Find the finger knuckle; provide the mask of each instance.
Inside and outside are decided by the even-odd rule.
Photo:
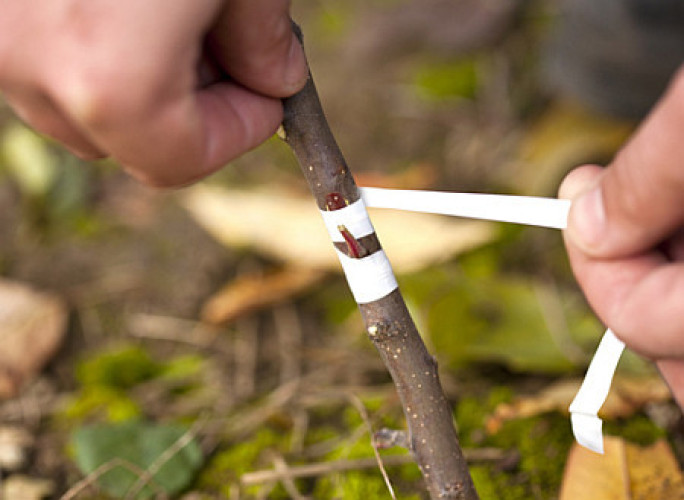
[[[106,128],[129,120],[134,113],[141,108],[144,97],[137,86],[133,85],[134,79],[116,69],[116,65],[96,64],[83,71],[74,73],[56,93],[61,97],[62,104],[66,111],[75,121],[89,129],[95,129]]]

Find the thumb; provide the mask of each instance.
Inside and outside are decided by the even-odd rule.
[[[570,212],[566,234],[574,244],[588,254],[597,257],[618,257],[639,253],[658,244],[684,222],[684,70],[680,70],[667,92],[634,135],[608,167],[598,174],[594,168],[582,167],[568,176],[561,187],[560,197],[575,199]]]
[[[303,49],[293,30],[289,13],[290,0],[229,0],[223,2],[224,6],[211,31],[210,37],[212,54],[228,75],[249,89],[271,97],[288,97],[302,88],[307,80],[308,72]]]

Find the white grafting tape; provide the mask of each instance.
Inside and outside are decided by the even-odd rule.
[[[342,242],[344,239],[339,231],[338,226],[344,225],[351,234],[357,239],[373,233],[374,229],[370,220],[363,199],[359,200],[341,209],[332,211],[320,211],[327,229],[333,241]]]
[[[380,250],[368,256],[359,259],[351,258],[338,251],[339,258],[350,288],[355,300],[359,304],[366,304],[380,299],[388,295],[398,287],[391,265],[384,251]]]
[[[481,219],[562,229],[566,227],[568,214],[571,202],[567,200],[537,197],[488,194],[401,190],[361,187],[362,198],[368,207],[388,208]]]
[[[357,303],[364,304],[378,300],[388,295],[398,287],[391,265],[384,251],[380,250],[362,258],[352,258],[337,250],[337,252],[351,291]],[[345,241],[338,227],[343,226],[357,239],[375,232],[363,202],[360,198],[359,200],[341,209],[332,211],[320,211],[332,241],[341,242]]]
[[[609,392],[613,376],[622,353],[626,345],[616,337],[609,328],[605,333],[599,345],[589,366],[581,387],[570,406],[572,428],[576,439],[582,445],[598,453],[603,453],[603,442],[601,430],[602,424],[597,415]]]
[[[425,191],[417,191],[376,188],[361,188],[362,198],[368,207],[386,208],[440,214],[561,229],[565,229],[571,204],[570,200],[521,196]],[[597,415],[608,394],[614,373],[625,346],[609,329],[604,335],[591,362],[582,385],[570,408],[573,433],[580,444],[599,453],[603,453],[602,423]]]
[[[599,454],[603,454],[603,444],[602,421],[598,416],[575,412],[571,412],[570,415],[572,430],[576,440],[580,445]]]

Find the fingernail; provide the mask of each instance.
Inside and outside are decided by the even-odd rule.
[[[605,238],[606,226],[606,219],[601,186],[597,185],[573,201],[568,228],[572,237],[579,246],[585,249],[597,249]]]
[[[293,33],[293,36],[288,56],[288,63],[284,77],[285,84],[293,92],[299,91],[306,81],[308,76],[308,71],[306,66],[306,62],[302,46],[301,45],[295,35]]]

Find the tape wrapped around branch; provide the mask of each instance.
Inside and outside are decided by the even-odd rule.
[[[359,258],[353,258],[336,249],[342,267],[355,300],[360,304],[370,303],[383,298],[398,288],[397,282],[386,254],[381,249]],[[343,227],[351,236],[357,240],[375,232],[369,217],[363,200],[359,200],[339,210],[327,211],[321,211],[324,222],[333,242],[346,242],[341,230]]]

